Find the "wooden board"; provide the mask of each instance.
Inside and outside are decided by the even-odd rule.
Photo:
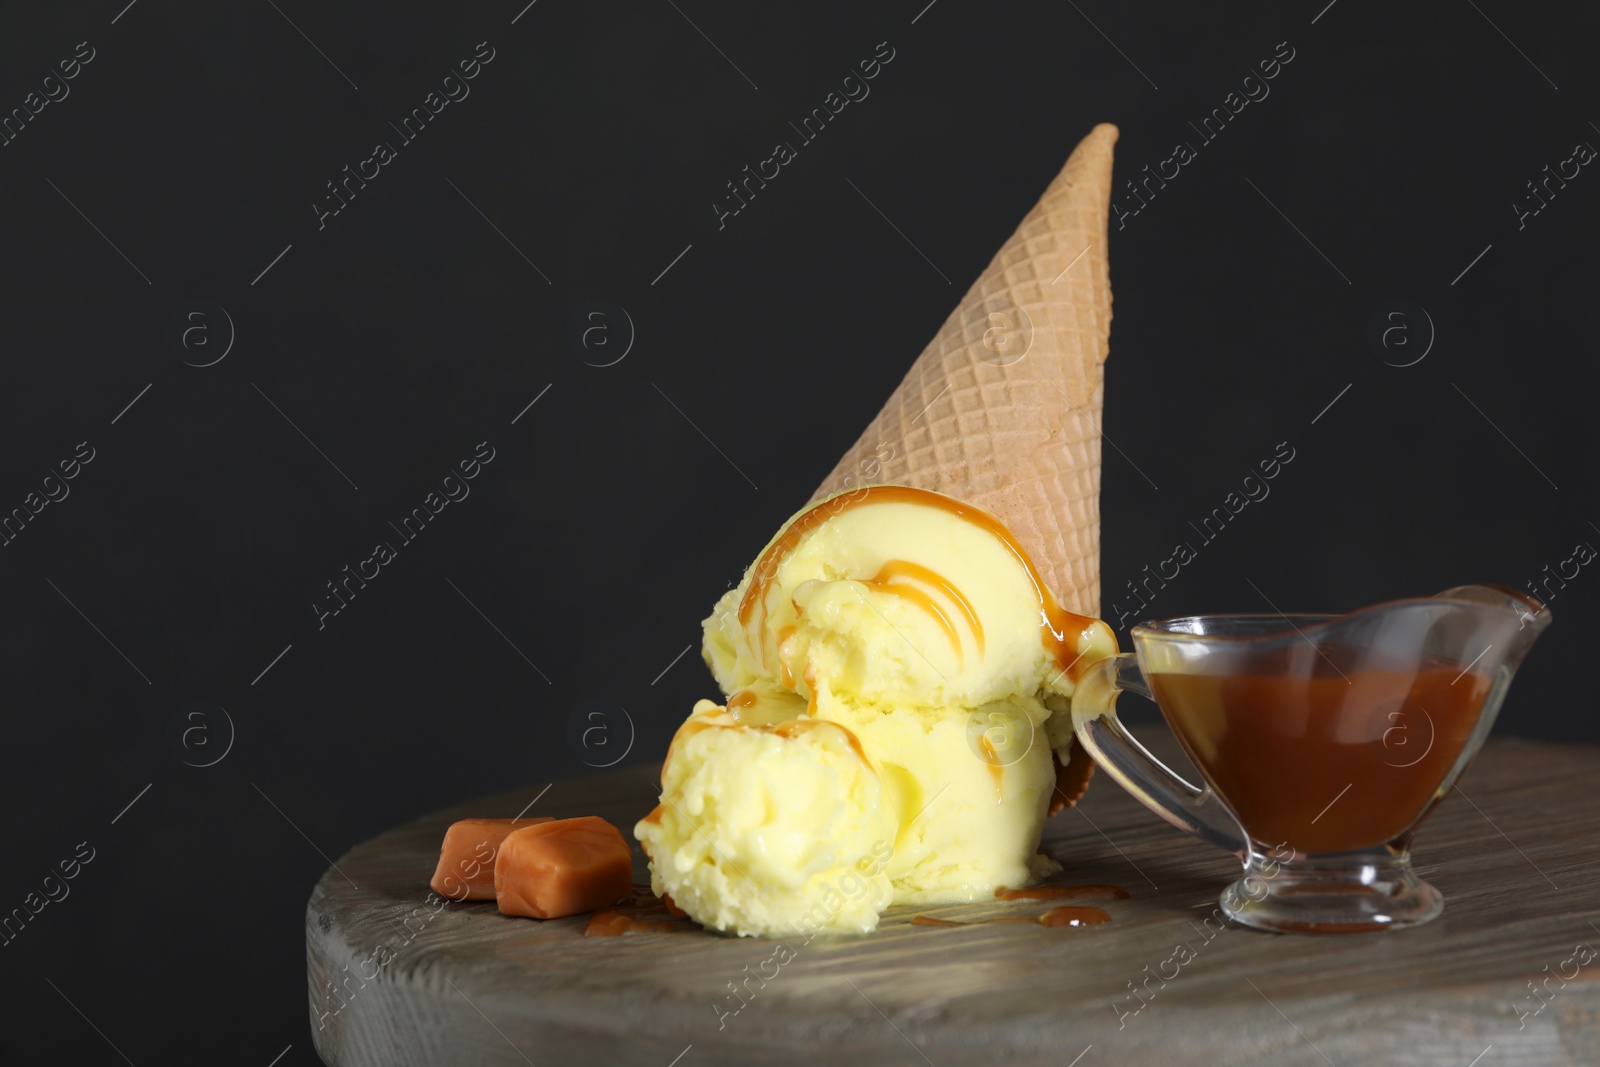
[[[1494,740],[1425,826],[1414,853],[1419,869],[1447,898],[1443,917],[1416,930],[1340,937],[1284,936],[1202,923],[1237,870],[1230,857],[1179,834],[1101,777],[1080,807],[1050,820],[1044,846],[1079,882],[1122,884],[1133,897],[1105,905],[1114,922],[1082,929],[1000,924],[948,929],[909,925],[918,911],[950,918],[979,919],[1016,904],[891,910],[877,933],[863,939],[773,942],[694,932],[584,938],[584,917],[545,922],[502,917],[492,902],[430,906],[427,887],[445,825],[460,816],[514,816],[538,794],[537,788],[481,799],[395,829],[351,850],[319,880],[306,910],[310,1013],[316,1048],[330,1065],[618,1065],[624,1067],[747,1065],[1160,1065],[1579,1067],[1600,1064],[1600,957],[1579,967],[1576,945],[1600,951],[1600,748]],[[643,767],[553,785],[529,814],[603,816],[626,831],[656,803],[656,769]],[[1164,738],[1146,738],[1160,754],[1175,754]],[[1194,957],[1173,963],[1180,942]]]

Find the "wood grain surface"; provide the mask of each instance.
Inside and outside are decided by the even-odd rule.
[[[427,887],[445,827],[460,816],[515,816],[543,787],[479,799],[392,830],[349,851],[318,881],[306,910],[310,1019],[318,1053],[330,1065],[621,1065],[625,1067],[704,1067],[708,1065],[1123,1065],[1547,1067],[1600,1066],[1600,748],[1496,739],[1425,825],[1413,851],[1419,872],[1446,895],[1444,916],[1415,930],[1334,937],[1271,935],[1206,920],[1237,868],[1232,858],[1182,835],[1150,814],[1102,775],[1079,808],[1050,819],[1043,849],[1065,864],[1070,881],[1124,885],[1132,898],[1102,903],[1114,921],[1082,929],[999,924],[950,929],[910,925],[915,913],[962,919],[1040,914],[1049,902],[896,909],[866,938],[769,941],[726,937],[699,930],[585,939],[586,916],[545,922],[500,916],[493,903],[440,904]],[[625,831],[655,804],[657,769],[650,765],[552,785],[528,815],[602,815]],[[1181,764],[1167,737],[1144,735],[1153,750]]]

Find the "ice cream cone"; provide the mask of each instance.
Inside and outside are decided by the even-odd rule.
[[[896,483],[932,490],[967,501],[1000,517],[1027,551],[1061,606],[1084,615],[1099,615],[1099,506],[1103,378],[1111,316],[1107,225],[1116,127],[1101,123],[1076,147],[1062,170],[942,326],[871,424],[816,491],[813,501],[863,484]],[[1074,803],[1085,787],[1094,764],[1075,751],[1067,762],[1057,802]]]

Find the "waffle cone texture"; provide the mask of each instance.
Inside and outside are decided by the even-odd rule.
[[[1099,616],[1099,505],[1104,361],[1108,354],[1111,311],[1107,228],[1116,126],[1101,123],[1081,141],[1038,202],[959,303],[859,440],[843,457],[812,497],[813,501],[865,484],[902,484],[940,492],[988,510],[1003,521],[1026,550],[1062,607],[1081,614]]]

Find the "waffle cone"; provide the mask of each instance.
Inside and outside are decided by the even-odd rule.
[[[1061,606],[1083,615],[1099,615],[1099,506],[1103,380],[1111,316],[1107,226],[1116,126],[1101,123],[1076,148],[1057,177],[953,311],[872,423],[819,487],[812,501],[864,484],[902,484],[937,491],[985,509],[1002,519],[1029,554]],[[1073,757],[1056,801],[1076,802],[1093,770],[1092,761]]]
[[[1028,552],[1062,606],[1087,616],[1099,614],[1099,540],[1100,438],[1104,362],[1108,353],[1111,300],[1107,253],[1107,224],[1115,127],[1102,123],[1082,141],[1036,205],[962,299],[871,424],[816,491],[813,501],[861,484],[894,483],[938,491],[986,509],[1003,520]]]

